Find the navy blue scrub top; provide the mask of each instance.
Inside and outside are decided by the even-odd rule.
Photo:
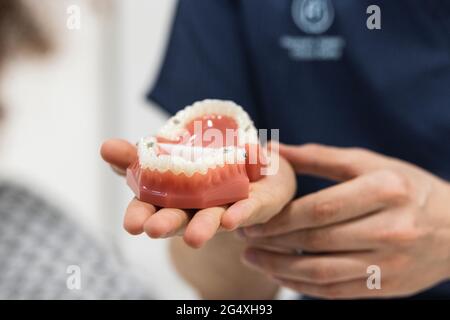
[[[446,0],[333,0],[180,0],[178,5],[164,61],[157,82],[147,97],[172,113],[197,100],[208,98],[230,99],[245,107],[259,128],[280,128],[280,140],[285,143],[298,144],[312,142],[338,146],[359,146],[411,162],[445,179],[450,181],[450,1]],[[299,195],[310,193],[329,185],[328,181],[302,176],[299,180]],[[450,298],[450,281],[420,294],[416,298]],[[369,5],[378,5],[381,10],[381,29],[368,29],[366,21],[375,11],[366,12]]]

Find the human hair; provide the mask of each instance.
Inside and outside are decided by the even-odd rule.
[[[26,4],[23,0],[0,0],[0,72],[10,57],[20,52],[35,53],[43,54],[49,51],[51,46],[49,39],[30,8]],[[0,118],[3,112],[0,98]]]

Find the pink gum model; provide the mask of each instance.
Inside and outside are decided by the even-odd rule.
[[[164,129],[147,146],[142,139],[138,147],[140,158],[127,169],[127,182],[139,200],[150,203],[156,206],[186,209],[198,209],[229,204],[248,197],[250,182],[257,181],[262,177],[261,170],[265,159],[262,154],[253,125],[247,114],[240,107],[229,101],[211,100],[205,100],[187,108],[185,113],[180,112],[169,120]],[[164,166],[159,164],[165,156],[173,156],[170,150],[166,152],[162,146],[180,146],[185,149],[197,147],[206,148],[210,150],[226,150],[228,146],[235,150],[241,150],[245,155],[242,161],[225,162],[220,165],[211,165],[207,168],[198,169],[194,167],[188,170],[175,166],[174,158],[170,158]],[[230,139],[206,139],[206,132],[211,129],[225,137],[231,131],[236,134]],[[248,139],[242,139],[238,134],[248,135]],[[146,155],[149,148],[153,152],[150,156]],[[183,134],[179,134],[180,128],[184,129]],[[202,135],[195,130],[200,128]],[[244,124],[246,128],[239,128]]]

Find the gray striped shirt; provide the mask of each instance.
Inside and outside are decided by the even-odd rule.
[[[67,217],[59,210],[25,188],[4,182],[0,183],[0,299],[142,299],[149,298],[149,294],[132,275],[128,273],[112,254],[100,245],[74,222]]]

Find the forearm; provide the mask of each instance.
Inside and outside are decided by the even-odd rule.
[[[176,238],[171,241],[171,256],[176,268],[183,278],[194,287],[198,291],[202,298],[209,299],[272,299],[278,290],[278,286],[262,275],[253,271],[240,262],[240,256],[244,248],[244,243],[234,237],[233,233],[223,233],[217,235],[201,249],[193,249],[187,246],[181,238]]]
[[[444,200],[442,204],[442,209],[444,213],[448,218],[447,221],[450,221],[450,185],[450,181],[443,181],[443,198]],[[446,275],[447,275],[446,280],[450,280],[450,222],[447,225],[449,232],[448,231],[448,236],[446,241],[444,240],[447,244],[447,248],[446,253],[447,254]]]

